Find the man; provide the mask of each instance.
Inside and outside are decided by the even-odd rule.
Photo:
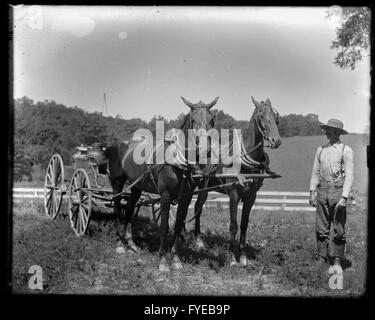
[[[318,258],[320,265],[325,264],[328,260],[328,246],[330,238],[330,228],[332,223],[334,231],[333,244],[334,245],[333,252],[334,264],[341,266],[341,262],[344,257],[345,243],[346,243],[345,232],[346,213],[347,199],[353,183],[353,153],[351,148],[340,141],[340,135],[349,133],[343,129],[343,123],[336,119],[330,119],[326,125],[321,125],[329,141],[326,145],[317,147],[310,183],[310,205],[316,207],[316,225],[317,247]],[[317,199],[315,195],[315,189],[317,192]]]

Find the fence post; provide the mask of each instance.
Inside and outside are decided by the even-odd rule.
[[[282,210],[285,210],[287,204],[286,201],[287,197],[285,196],[283,196]]]

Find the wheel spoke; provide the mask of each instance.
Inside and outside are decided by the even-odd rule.
[[[53,190],[51,189],[46,188],[46,192],[45,197],[49,197],[52,191],[53,193]]]
[[[85,227],[86,223],[86,213],[83,207],[81,205],[80,208],[80,217],[82,224],[82,231]]]
[[[85,203],[81,203],[82,207],[83,211],[84,209],[85,217],[88,218],[89,212],[89,205]]]
[[[63,176],[59,175],[57,180],[56,181],[56,185],[60,185],[62,181],[62,177]]]
[[[49,204],[50,206],[51,202],[51,201],[53,197],[53,193],[54,193],[52,189],[51,192],[47,200],[47,204]]]
[[[89,199],[89,195],[86,193],[84,193],[83,198],[82,196],[81,202],[87,203],[88,199]]]
[[[56,184],[61,178],[61,169],[60,164],[59,164],[56,171]]]
[[[48,178],[51,185],[53,186],[54,184],[51,176],[51,172],[49,169],[46,176]]]
[[[74,179],[74,186],[75,188],[73,189],[78,189],[77,180],[76,176]]]
[[[81,202],[81,205],[86,212],[90,211],[89,210],[89,206],[85,203]]]
[[[56,210],[56,199],[55,192],[53,192],[51,197],[52,199],[51,198],[51,203],[52,217],[55,214]]]
[[[76,216],[77,212],[77,209],[78,205],[73,203],[71,207],[70,208],[72,221]]]
[[[55,214],[57,212],[58,208],[58,197],[56,193],[54,195],[54,202],[56,212],[55,210],[54,213]]]
[[[82,198],[82,192],[81,190],[82,186],[80,176],[82,175],[78,174],[80,175],[77,175],[77,189],[80,189],[77,192],[77,196],[80,201]]]
[[[48,198],[46,206],[47,207],[48,215],[50,215],[51,207],[52,203],[51,199],[52,201],[52,195]]]
[[[77,225],[78,215],[77,217],[78,211],[78,207],[79,206],[75,205],[71,207],[72,216],[71,221],[72,219],[74,227],[75,229]]]
[[[54,156],[52,163],[51,170],[52,168],[52,176],[54,183],[56,179],[56,175],[55,168],[56,170],[55,166],[56,168],[55,162],[56,158]]]
[[[78,225],[77,229],[80,234],[83,228],[83,223],[82,210],[81,206],[78,206],[78,218],[77,218],[79,223],[78,224]]]
[[[79,190],[77,190],[78,188],[77,177],[75,177],[74,182],[74,189],[78,191],[75,191],[75,192],[77,199],[81,199],[80,198]]]

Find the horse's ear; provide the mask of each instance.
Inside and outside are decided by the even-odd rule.
[[[219,96],[217,97],[210,103],[205,106],[209,109],[210,109],[216,104],[219,98]]]
[[[251,96],[252,100],[252,101],[257,109],[258,107],[259,109],[260,105],[253,97],[254,96]]]
[[[195,107],[195,105],[183,97],[181,97],[181,98],[185,104],[191,108],[192,109],[196,108]]]
[[[267,104],[271,105],[271,100],[270,102],[269,98],[267,98],[266,101]]]

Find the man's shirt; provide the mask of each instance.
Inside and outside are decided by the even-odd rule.
[[[339,141],[332,145],[329,143],[323,147],[319,146],[317,149],[313,166],[310,184],[310,191],[315,190],[318,184],[322,181],[332,182],[334,183],[342,179],[344,180],[342,196],[343,197],[347,198],[352,187],[353,183],[353,150],[348,146],[346,144],[343,153],[343,142]]]

